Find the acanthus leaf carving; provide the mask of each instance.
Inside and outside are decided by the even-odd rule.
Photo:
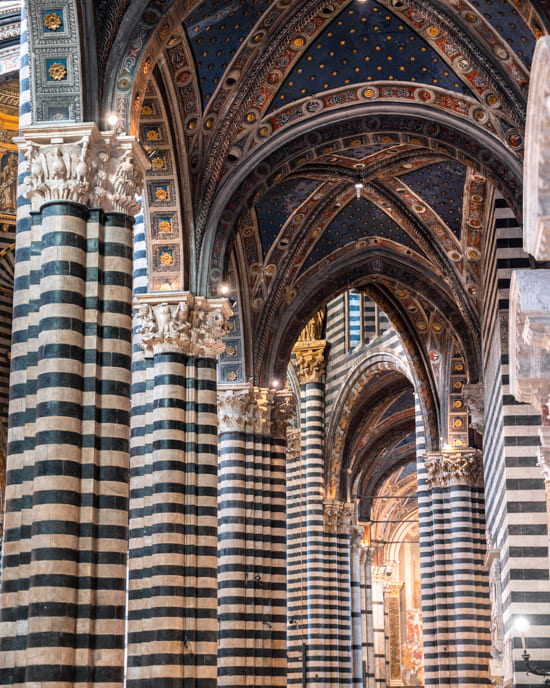
[[[254,403],[253,391],[250,385],[226,389],[219,389],[217,394],[218,406],[218,428],[220,433],[236,431],[244,432],[253,421],[254,417],[251,411],[251,407]]]
[[[160,353],[175,352],[193,356],[214,358],[225,350],[224,338],[228,333],[228,321],[233,313],[226,299],[208,299],[204,297],[194,297],[191,293],[174,292],[169,295],[163,294],[143,294],[136,297],[135,306],[137,310],[136,317],[139,323],[138,333],[141,337],[141,346],[146,356],[153,356]]]
[[[52,131],[51,127],[34,126],[21,130],[21,136],[15,139],[24,158],[29,173],[26,178],[27,196],[31,199],[32,210],[39,210],[44,203],[52,201],[69,201],[100,208],[106,212],[119,212],[131,215],[137,214],[141,208],[135,197],[141,192],[144,174],[150,163],[140,144],[131,136],[115,136],[112,132],[102,133],[94,123],[69,123]]]
[[[325,372],[326,362],[325,358],[326,340],[314,340],[305,342],[298,342],[293,349],[296,359],[299,380],[301,385],[306,385],[312,383],[321,383]]]
[[[483,484],[483,470],[480,450],[469,449],[462,451],[425,453],[424,458],[424,464],[427,471],[427,482],[430,489],[438,487],[445,488],[461,485],[480,488]]]

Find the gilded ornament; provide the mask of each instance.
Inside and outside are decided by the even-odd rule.
[[[236,349],[232,346],[227,346],[226,350],[226,354],[231,357],[236,355]]]
[[[300,48],[304,46],[305,44],[305,40],[303,37],[299,36],[293,40],[293,46],[297,48]]]
[[[161,233],[170,233],[172,228],[171,222],[167,220],[163,220],[159,222],[159,229]]]
[[[461,428],[463,425],[463,421],[460,419],[455,419],[454,423],[454,427],[457,428]]]
[[[148,140],[153,141],[159,140],[160,138],[160,133],[158,129],[149,129],[146,134]]]
[[[161,201],[165,201],[168,199],[169,195],[166,189],[162,188],[158,188],[155,193],[157,200]]]
[[[230,381],[235,381],[237,378],[237,374],[234,372],[236,371],[229,371],[227,374],[227,380]]]
[[[54,12],[49,12],[44,17],[44,24],[47,29],[51,31],[57,31],[62,25],[62,19],[58,14]]]
[[[65,79],[67,75],[67,71],[64,65],[60,63],[56,62],[50,66],[48,71],[50,76],[53,80],[60,81]]]
[[[430,26],[428,29],[428,34],[432,37],[436,37],[438,36],[440,32],[438,28],[435,26]]]
[[[165,252],[160,255],[160,259],[163,265],[168,266],[170,266],[173,262],[173,258],[172,254],[168,252]]]
[[[163,158],[159,157],[154,157],[156,158],[152,159],[152,164],[153,168],[159,170],[164,168],[165,166]]]
[[[150,116],[154,114],[154,113],[153,109],[151,105],[148,104],[143,106],[141,110],[142,115],[146,116]]]

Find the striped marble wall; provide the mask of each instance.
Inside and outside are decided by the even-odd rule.
[[[493,653],[496,659],[495,668],[502,662],[505,680],[514,681],[514,685],[523,688],[539,683],[526,675],[521,657],[521,640],[514,626],[515,616],[528,616],[532,625],[526,642],[533,662],[550,671],[549,651],[550,645],[550,597],[546,503],[544,483],[541,472],[537,465],[538,430],[540,415],[529,405],[516,402],[508,389],[508,307],[509,285],[512,270],[529,267],[529,259],[522,249],[523,241],[522,230],[500,194],[496,193],[494,208],[494,231],[486,232],[484,249],[482,334],[485,400],[484,463],[486,494],[487,525],[491,549],[499,558],[504,638],[500,642],[494,629]]]

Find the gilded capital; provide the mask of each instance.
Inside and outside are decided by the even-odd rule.
[[[134,304],[139,325],[138,333],[141,337],[141,345],[146,357],[161,353],[175,352],[197,357],[214,358],[225,350],[223,339],[228,333],[228,320],[232,314],[228,301],[224,299],[208,299],[204,297],[195,297],[186,291],[157,294],[145,294],[137,296]]]
[[[70,123],[59,125],[53,132],[51,126],[34,126],[23,129],[15,140],[24,159],[21,169],[29,173],[26,179],[27,197],[31,199],[32,210],[39,210],[44,203],[51,201],[70,201],[102,209],[106,212],[118,212],[134,215],[141,209],[136,197],[141,191],[145,172],[151,165],[141,145],[133,136],[116,136],[111,132],[100,132],[95,123]]]
[[[424,462],[428,475],[427,480],[429,489],[437,487],[446,488],[459,485],[474,487],[481,487],[483,483],[483,472],[481,451],[473,449],[461,451],[425,453]]]
[[[326,340],[313,340],[307,341],[297,342],[293,349],[296,359],[299,380],[301,385],[305,385],[311,383],[322,383],[326,364],[325,356]]]

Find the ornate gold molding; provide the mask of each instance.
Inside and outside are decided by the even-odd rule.
[[[464,485],[474,487],[481,487],[483,483],[482,456],[480,451],[475,449],[470,449],[463,451],[425,453],[424,462],[428,475],[427,480],[429,488],[439,487],[446,488],[458,485]]]
[[[141,337],[141,346],[147,357],[162,353],[175,352],[193,356],[213,358],[225,350],[223,339],[228,333],[228,320],[232,314],[228,301],[224,299],[208,299],[204,297],[195,297],[187,292],[172,292],[169,296],[165,293],[161,294],[143,294],[137,296],[134,305],[137,310],[136,316],[139,323],[138,333]]]
[[[300,341],[295,344],[293,351],[296,357],[299,381],[302,386],[311,383],[321,383],[324,375],[326,364],[325,356],[326,340],[312,340],[310,341]]]
[[[107,212],[118,212],[134,215],[139,212],[140,206],[135,196],[141,192],[144,173],[151,165],[142,147],[134,137],[115,135],[111,132],[100,132],[94,123],[60,124],[53,132],[51,125],[30,127],[21,130],[21,136],[15,139],[24,158],[23,171],[26,165],[29,172],[27,179],[27,197],[31,199],[32,209],[37,211],[47,201],[71,201],[100,208]]]

